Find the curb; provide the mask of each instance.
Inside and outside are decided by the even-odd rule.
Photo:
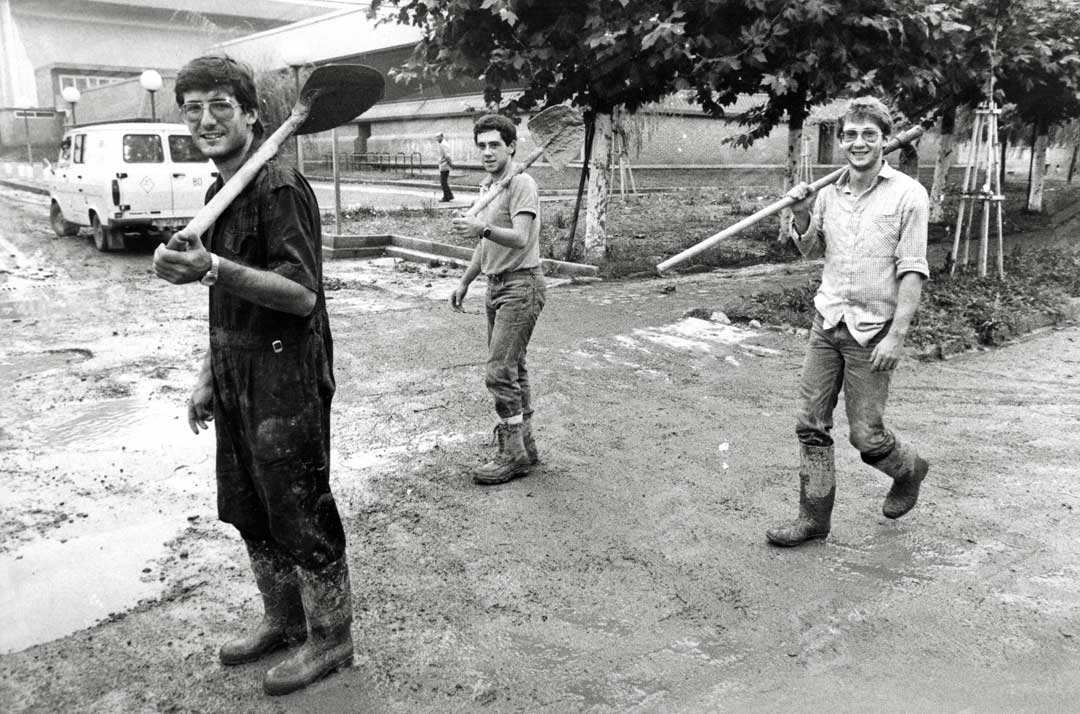
[[[43,187],[12,180],[4,178],[0,178],[0,185],[36,194],[48,196],[49,194],[49,190]]]

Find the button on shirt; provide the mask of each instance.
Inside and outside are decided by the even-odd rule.
[[[846,172],[837,182],[820,190],[815,200],[808,229],[801,237],[793,228],[793,240],[806,258],[825,257],[822,281],[813,301],[824,319],[824,329],[831,329],[843,321],[854,338],[864,347],[895,314],[900,276],[911,271],[930,277],[926,253],[929,205],[927,191],[918,181],[884,164],[869,189],[858,196],[851,190]]]

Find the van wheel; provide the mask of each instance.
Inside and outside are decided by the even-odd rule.
[[[94,244],[97,249],[102,252],[107,252],[111,249],[110,245],[112,237],[112,233],[109,228],[101,223],[97,214],[92,214],[92,227]]]
[[[50,208],[50,219],[51,227],[58,236],[70,236],[75,235],[78,231],[78,225],[70,222],[65,219],[57,202],[53,201]]]

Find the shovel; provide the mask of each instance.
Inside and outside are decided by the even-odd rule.
[[[562,171],[570,161],[579,155],[579,148],[584,136],[584,120],[578,111],[565,105],[556,105],[543,110],[529,120],[528,127],[538,147],[508,175],[496,182],[465,212],[465,216],[475,216],[495,199],[509,184],[511,180],[534,163],[543,155],[556,171]]]
[[[657,274],[662,274],[673,267],[686,261],[711,247],[717,243],[733,236],[745,229],[778,212],[798,202],[794,198],[785,197],[764,208],[676,255],[656,265]],[[917,125],[893,137],[883,148],[883,153],[888,153],[912,142],[923,134],[924,130],[922,126]],[[835,182],[842,176],[846,169],[837,169],[809,185],[811,194]]]
[[[184,250],[187,241],[176,237],[182,235],[201,236],[253,179],[264,165],[277,153],[281,146],[290,136],[316,133],[332,129],[360,115],[382,98],[384,89],[384,78],[378,71],[367,65],[322,65],[315,68],[302,87],[290,116],[274,131],[188,224],[182,231],[171,237],[166,247],[173,250]]]

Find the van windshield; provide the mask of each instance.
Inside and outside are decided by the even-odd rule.
[[[125,134],[123,140],[123,160],[127,163],[164,163],[164,157],[160,137],[155,134]]]
[[[175,163],[202,163],[208,161],[198,148],[190,135],[169,135],[168,140],[171,159]]]

